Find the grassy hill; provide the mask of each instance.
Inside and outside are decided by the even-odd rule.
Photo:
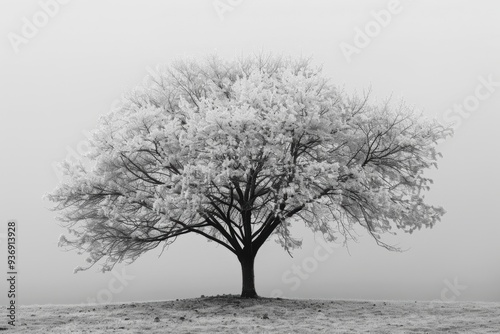
[[[452,302],[454,303],[402,301],[356,301],[300,300],[263,298],[257,299],[242,299],[236,296],[217,296],[171,301],[98,305],[52,305],[22,306],[18,312],[17,330],[22,333],[93,333],[233,333],[392,333],[500,333],[500,303]],[[1,313],[2,319],[6,319],[6,311],[3,307]],[[0,326],[6,328],[6,320]],[[4,333],[14,332],[11,328]]]

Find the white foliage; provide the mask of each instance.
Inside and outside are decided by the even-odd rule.
[[[450,133],[436,122],[422,119],[406,107],[372,106],[361,99],[347,97],[323,78],[320,71],[303,62],[287,60],[248,58],[234,63],[211,58],[207,63],[181,62],[167,68],[159,68],[141,86],[123,98],[119,107],[102,117],[99,128],[93,133],[88,156],[95,164],[91,167],[67,162],[61,165],[70,179],[48,196],[62,212],[60,218],[76,231],[77,242],[61,238],[60,243],[87,250],[91,253],[92,264],[106,257],[105,270],[124,258],[132,260],[163,242],[169,243],[184,232],[196,230],[228,244],[229,240],[222,231],[207,223],[207,215],[228,215],[220,223],[225,232],[235,231],[243,236],[244,222],[241,211],[252,210],[252,231],[258,230],[268,217],[279,217],[281,222],[275,229],[278,239],[287,250],[301,245],[291,236],[289,223],[303,222],[330,240],[347,235],[354,224],[361,224],[375,237],[395,226],[410,232],[423,226],[432,226],[444,211],[423,203],[419,190],[426,187],[430,181],[422,176],[422,171],[436,164],[435,143]]]

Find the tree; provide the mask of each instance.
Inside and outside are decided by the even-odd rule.
[[[426,204],[421,189],[428,189],[431,182],[422,172],[435,165],[439,154],[436,150],[437,141],[452,133],[434,120],[426,119],[403,104],[393,107],[388,103],[377,106],[370,104],[367,98],[348,97],[324,78],[320,68],[313,67],[308,60],[283,59],[269,56],[258,56],[228,62],[212,56],[203,62],[179,61],[168,67],[158,67],[141,86],[122,98],[121,106],[101,118],[99,126],[93,133],[87,158],[92,164],[62,162],[65,179],[48,197],[73,238],[60,237],[60,245],[89,253],[88,267],[75,269],[84,271],[100,261],[103,271],[110,270],[118,261],[132,262],[142,254],[162,244],[164,248],[186,233],[196,233],[225,247],[239,259],[242,271],[242,297],[257,297],[254,282],[254,259],[264,242],[274,236],[288,252],[300,245],[300,241],[292,236],[290,229],[294,224],[303,223],[328,241],[341,237],[348,241],[355,225],[363,226],[380,246],[396,249],[381,240],[381,235],[395,227],[407,232],[434,225],[444,213],[444,209]]]

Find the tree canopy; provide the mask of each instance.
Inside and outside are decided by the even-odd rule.
[[[90,151],[86,157],[92,164],[62,162],[65,179],[49,196],[71,236],[60,238],[60,245],[90,253],[87,269],[100,261],[104,270],[109,270],[118,262],[135,260],[142,254],[161,245],[165,247],[185,233],[196,233],[223,246],[236,255],[242,264],[253,259],[264,242],[274,235],[287,251],[300,246],[300,240],[290,232],[294,224],[304,224],[330,242],[341,236],[348,239],[354,227],[360,225],[383,247],[394,249],[380,238],[382,234],[396,228],[406,232],[434,225],[444,213],[444,209],[424,203],[424,192],[432,182],[423,172],[436,164],[439,154],[436,149],[437,142],[450,134],[451,130],[413,110],[402,103],[395,106],[389,103],[371,104],[367,97],[350,97],[327,80],[319,67],[312,66],[309,60],[259,56],[230,61],[211,56],[204,61],[178,61],[169,66],[159,67],[136,89],[123,96],[120,105],[102,118],[90,141]]]

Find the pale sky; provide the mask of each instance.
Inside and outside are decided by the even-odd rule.
[[[142,81],[149,68],[183,57],[200,57],[214,53],[226,58],[262,52],[296,56],[312,56],[315,63],[324,65],[324,75],[349,92],[372,88],[372,98],[402,98],[428,115],[458,121],[455,136],[439,146],[444,157],[439,161],[439,169],[431,171],[435,184],[427,197],[429,201],[448,210],[442,221],[432,229],[418,231],[411,235],[387,236],[385,240],[408,250],[400,253],[386,251],[365,235],[347,249],[337,247],[326,253],[310,232],[299,227],[296,232],[303,235],[304,246],[294,252],[293,259],[272,240],[260,250],[256,260],[256,289],[261,296],[269,296],[277,291],[287,298],[450,300],[500,301],[500,224],[497,213],[500,185],[498,148],[500,137],[497,127],[500,122],[500,2],[496,1],[349,1],[231,0],[185,1],[136,0],[38,1],[3,0],[0,4],[0,111],[0,151],[2,155],[0,179],[0,233],[5,233],[8,219],[16,219],[19,225],[18,246],[19,274],[18,291],[20,304],[53,304],[160,300],[229,293],[239,295],[241,287],[240,265],[233,254],[198,236],[181,237],[158,258],[161,249],[154,250],[131,265],[117,268],[118,273],[101,274],[96,268],[73,275],[73,268],[83,264],[85,256],[57,248],[58,237],[66,231],[58,225],[42,196],[54,189],[59,181],[52,164],[84,150],[85,133],[95,128],[99,116],[109,111],[115,100]],[[0,256],[6,264],[6,241],[0,238]],[[7,286],[3,283],[0,293],[4,304]],[[370,35],[364,41],[359,32],[367,30]],[[293,270],[294,266],[308,269],[299,274]],[[346,44],[353,54],[345,54]]]

